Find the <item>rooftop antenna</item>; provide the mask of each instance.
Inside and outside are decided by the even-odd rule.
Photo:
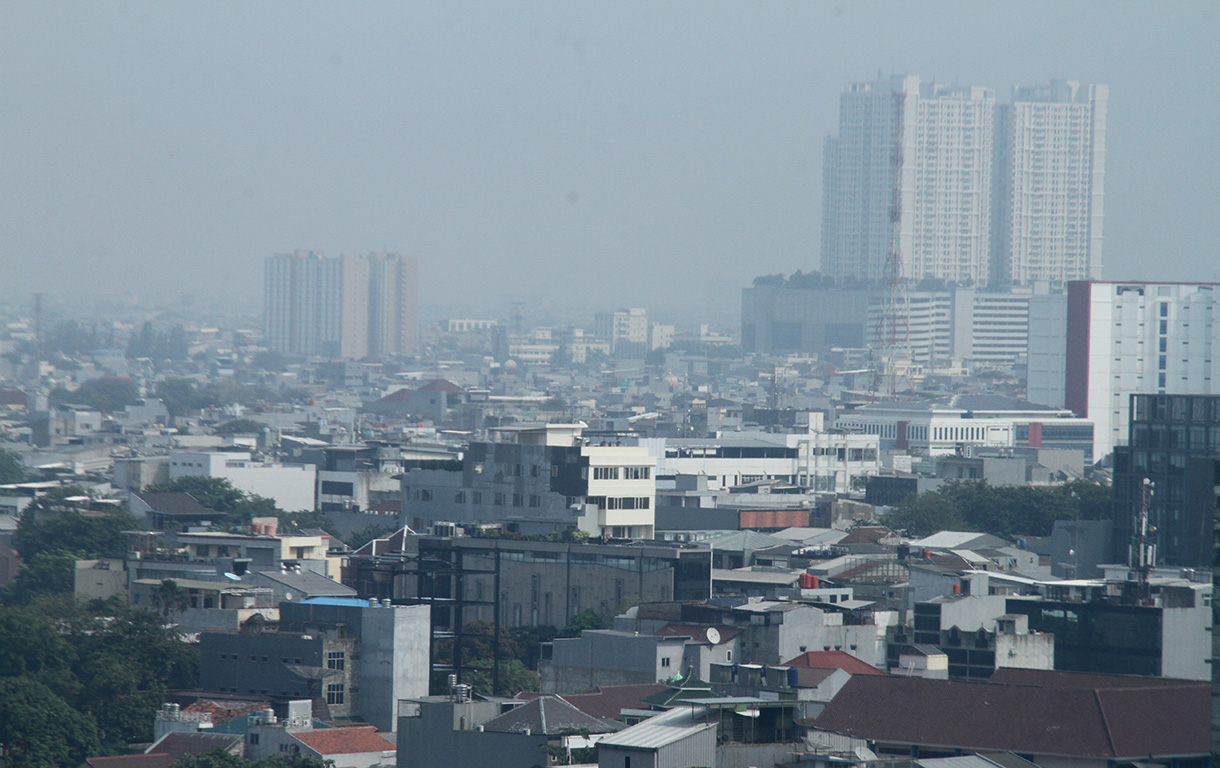
[[[1140,497],[1140,504],[1136,519],[1129,551],[1129,563],[1136,577],[1140,605],[1146,605],[1150,598],[1150,574],[1155,561],[1155,546],[1151,537],[1156,531],[1156,527],[1149,524],[1149,509],[1155,486],[1154,482],[1145,477],[1142,482]]]

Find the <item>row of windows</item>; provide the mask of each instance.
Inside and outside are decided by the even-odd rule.
[[[629,480],[645,480],[651,478],[651,467],[645,467],[632,466],[622,467],[615,467],[595,466],[593,469],[593,479],[598,480],[617,480],[621,478]]]
[[[599,509],[621,509],[625,510],[638,509],[649,509],[651,506],[651,497],[589,497],[587,503],[596,504]]]

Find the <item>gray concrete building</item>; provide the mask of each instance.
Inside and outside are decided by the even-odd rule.
[[[396,701],[424,694],[428,689],[430,617],[429,606],[392,606],[346,598],[315,598],[306,601],[281,603],[279,630],[261,632],[251,625],[238,632],[206,632],[201,634],[200,687],[204,690],[242,694],[259,694],[280,699],[311,699],[324,702],[332,718],[357,715],[385,731],[394,728]]]

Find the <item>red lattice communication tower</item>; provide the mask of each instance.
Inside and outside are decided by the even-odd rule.
[[[909,296],[903,262],[902,243],[905,108],[906,92],[900,89],[893,92],[894,122],[894,146],[891,158],[893,178],[890,214],[891,232],[891,247],[885,263],[881,309],[875,325],[873,395],[875,400],[879,391],[888,399],[894,399],[900,391],[913,389],[907,375],[911,361]]]

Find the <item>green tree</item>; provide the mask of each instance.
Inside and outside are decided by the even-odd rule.
[[[162,400],[171,416],[179,417],[204,407],[208,407],[202,400],[195,385],[191,380],[182,378],[168,378],[156,384],[155,395]]]
[[[171,768],[328,768],[334,765],[333,761],[301,754],[289,755],[275,755],[253,761],[233,755],[220,749],[198,755],[186,756],[173,763]]]
[[[1048,536],[1057,520],[1090,519],[1107,519],[1111,514],[1108,488],[1082,480],[1050,488],[1023,486],[994,486],[978,481],[953,481],[931,491],[909,497],[900,502],[887,521],[891,528],[906,530],[911,536],[925,536],[940,530],[978,531],[1009,539],[1024,536]]]
[[[552,641],[560,633],[556,627],[545,625],[517,627],[510,630],[510,636],[518,646],[518,658],[529,670],[537,670],[541,649],[541,644]]]
[[[87,757],[100,751],[95,721],[89,715],[76,711],[50,688],[29,678],[0,678],[0,743],[3,747],[0,762],[8,768],[44,768],[48,766],[75,768]]]
[[[64,502],[49,495],[36,501],[23,514],[14,537],[14,547],[26,561],[39,553],[57,550],[75,552],[84,558],[123,557],[127,550],[126,531],[138,528],[138,522],[131,514],[124,511],[87,516]]]
[[[0,449],[0,484],[17,483],[23,482],[26,478],[26,470],[20,455],[9,449]]]
[[[74,591],[75,570],[77,560],[86,558],[75,553],[59,549],[38,551],[29,557],[24,557],[15,580],[8,588],[8,593],[12,599],[22,603],[28,603],[35,597],[42,594],[71,595]]]
[[[190,607],[190,600],[188,592],[173,579],[164,579],[152,589],[150,597],[154,609],[164,620],[168,620],[173,613],[186,610]]]
[[[225,515],[230,523],[248,523],[253,517],[277,517],[283,514],[276,506],[274,500],[237,489],[227,479],[198,476],[186,476],[168,482],[150,485],[147,490],[153,492],[175,492],[188,493],[202,505]]]
[[[131,378],[104,377],[86,381],[74,391],[69,391],[63,388],[57,388],[50,393],[50,400],[56,404],[72,403],[85,405],[106,412],[120,411],[124,406],[139,402],[139,388]]]
[[[584,629],[605,629],[605,624],[599,615],[591,609],[587,609],[572,616],[563,629],[559,632],[558,637],[569,638],[578,637]]]
[[[246,418],[240,418],[225,422],[219,425],[213,430],[215,434],[220,435],[247,434],[261,434],[266,426],[262,423]]]
[[[539,674],[529,669],[519,659],[500,660],[499,691],[492,691],[494,679],[492,671],[495,666],[491,658],[479,658],[470,662],[471,669],[466,671],[463,676],[463,682],[471,685],[475,693],[487,695],[513,696],[522,692],[539,690],[540,682]]]

